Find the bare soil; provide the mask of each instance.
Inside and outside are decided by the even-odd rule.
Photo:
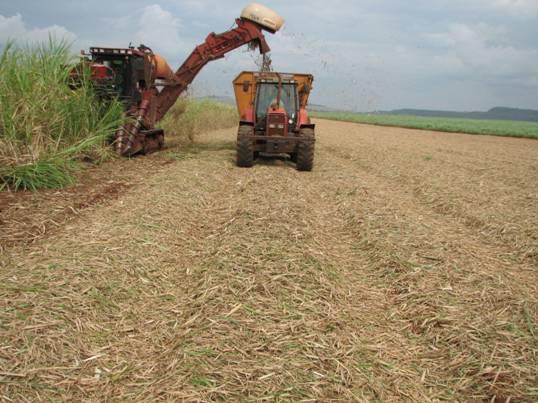
[[[221,130],[202,136],[195,148],[180,149],[174,146],[159,154],[130,161],[118,161],[84,172],[79,185],[63,192],[0,194],[0,400],[213,400],[424,401],[535,401],[538,396],[538,323],[538,141],[418,131],[318,120],[314,171],[298,173],[289,161],[262,159],[251,169],[235,168],[235,130]]]

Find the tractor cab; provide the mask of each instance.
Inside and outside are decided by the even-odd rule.
[[[279,74],[278,79],[266,80],[264,79],[257,83],[255,106],[255,127],[257,131],[263,131],[270,136],[272,135],[287,136],[290,130],[294,132],[297,122],[299,107],[297,92],[297,84],[293,77],[284,77]]]

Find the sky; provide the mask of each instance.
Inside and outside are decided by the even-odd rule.
[[[498,106],[538,109],[538,0],[312,0],[306,1],[258,0],[283,16],[286,21],[284,28],[275,35],[267,33],[266,38],[272,50],[273,68],[278,71],[311,73],[316,77],[310,102],[352,111],[367,111],[412,108],[454,110],[458,111],[483,110]],[[74,52],[94,46],[127,47],[131,41],[135,45],[143,43],[164,56],[175,70],[198,44],[203,42],[208,33],[227,31],[249,0],[84,0],[0,0],[0,46],[11,38],[23,43],[46,40],[50,34],[70,40]],[[234,51],[224,59],[210,63],[197,77],[190,90],[194,96],[218,95],[233,96],[231,81],[240,71],[256,69],[257,55],[244,47]]]

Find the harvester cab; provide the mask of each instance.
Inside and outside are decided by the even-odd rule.
[[[90,48],[89,54],[82,53],[91,63],[91,67],[92,79],[100,97],[105,98],[116,98],[123,102],[127,108],[132,104],[140,101],[140,91],[146,87],[148,82],[152,81],[149,61],[152,54],[151,50],[143,45],[138,48],[110,48],[94,47]]]
[[[312,88],[313,76],[308,74],[293,74],[273,72],[242,72],[234,81],[234,87],[237,106],[240,116],[240,124],[237,145],[237,165],[243,167],[249,167],[253,165],[256,157],[261,154],[268,155],[275,155],[288,154],[299,170],[308,171],[312,169],[313,165],[315,134],[315,125],[310,122],[307,110],[308,97]]]

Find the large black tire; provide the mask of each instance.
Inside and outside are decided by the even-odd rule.
[[[294,152],[289,154],[290,156],[290,160],[295,163],[297,162],[297,154],[298,153]]]
[[[300,139],[297,146],[296,167],[298,171],[311,171],[313,167],[314,157],[315,134],[314,129],[308,128],[301,129],[301,130],[299,135]]]
[[[236,147],[236,162],[237,166],[242,167],[252,167],[254,163],[254,147],[252,139],[249,137],[253,135],[253,127],[249,126],[241,125],[238,131]]]

